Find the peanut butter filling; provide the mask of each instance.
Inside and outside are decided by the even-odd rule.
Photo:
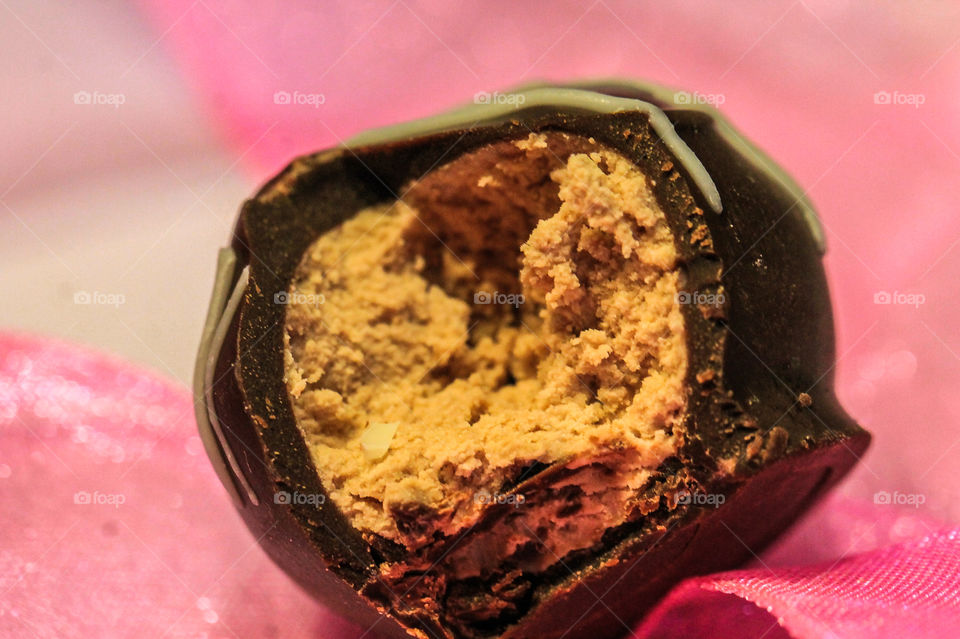
[[[510,527],[516,540],[492,543],[498,556],[511,553],[528,530],[558,555],[596,543],[605,528],[624,522],[651,471],[676,452],[686,400],[687,350],[678,297],[680,278],[673,238],[645,175],[621,155],[583,138],[554,133],[488,146],[458,158],[411,185],[400,201],[365,209],[315,241],[303,257],[289,292],[285,329],[286,382],[297,420],[330,498],[356,528],[414,547],[470,527],[489,509],[507,501],[517,510]],[[570,469],[610,468],[611,472],[573,471],[563,482],[591,481],[578,489],[598,507],[568,511],[509,490],[539,469],[560,464]],[[578,511],[591,522],[575,522]]]

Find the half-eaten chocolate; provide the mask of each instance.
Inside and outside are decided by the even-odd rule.
[[[665,590],[685,576],[731,567],[767,543],[852,465],[869,440],[841,409],[832,393],[832,323],[815,217],[793,183],[706,107],[671,109],[661,88],[632,85],[595,90],[531,88],[510,112],[450,116],[416,136],[408,131],[299,159],[244,206],[215,294],[198,368],[199,416],[208,450],[245,519],[277,562],[326,603],[386,637],[601,637],[622,634]]]

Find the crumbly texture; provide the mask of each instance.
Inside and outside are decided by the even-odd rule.
[[[586,534],[560,533],[546,544],[559,555],[596,542],[603,530],[628,518],[631,501],[656,466],[676,452],[685,403],[686,345],[678,297],[679,277],[674,241],[645,176],[623,156],[578,138],[533,136],[460,159],[460,164],[412,186],[408,200],[366,209],[318,239],[305,254],[293,283],[286,318],[286,382],[298,422],[329,495],[355,527],[413,547],[427,542],[434,531],[451,534],[475,522],[495,499],[539,467],[564,465],[593,482],[586,494],[598,495],[591,517]],[[540,504],[520,523],[530,531],[562,516],[562,509]],[[467,197],[443,186],[444,175],[470,175]],[[511,218],[499,224],[507,230],[491,234],[489,216],[472,213],[485,207]]]

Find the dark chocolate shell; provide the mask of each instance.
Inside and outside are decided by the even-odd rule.
[[[795,184],[709,107],[674,103],[672,91],[647,85],[599,82],[571,88],[529,88],[502,95],[524,97],[466,108],[428,120],[363,135],[341,147],[297,159],[242,207],[231,247],[224,249],[196,373],[198,419],[207,451],[249,528],[272,558],[320,601],[384,637],[608,637],[625,633],[660,596],[684,577],[735,567],[768,544],[853,466],[870,440],[840,407],[833,391],[834,341],[830,302],[822,263],[823,237],[813,211]],[[575,553],[546,573],[458,581],[445,574],[443,558],[456,539],[435,544],[433,568],[421,574],[385,576],[380,568],[403,559],[403,547],[355,529],[330,500],[292,501],[278,496],[293,494],[327,495],[294,418],[284,378],[284,305],[274,303],[274,296],[287,291],[302,255],[315,239],[366,207],[394,199],[405,185],[436,167],[487,144],[556,130],[591,138],[632,160],[653,181],[655,194],[672,230],[685,273],[685,292],[711,303],[683,305],[689,358],[686,433],[679,455],[663,463],[657,484],[648,488],[646,514],[607,532],[595,548]],[[558,470],[547,468],[512,489],[535,492]],[[495,505],[484,518],[492,526],[501,514]]]

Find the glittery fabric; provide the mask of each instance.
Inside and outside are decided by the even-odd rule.
[[[0,637],[87,638],[340,637],[358,633],[319,607],[276,569],[250,536],[212,470],[196,431],[189,391],[115,359],[57,342],[0,333]]]
[[[0,334],[0,604],[0,637],[256,637],[345,639],[363,637],[364,630],[342,622],[305,596],[267,558],[247,532],[210,467],[197,437],[189,392],[121,361],[73,346],[32,337]],[[944,628],[960,628],[960,528],[934,530],[935,523],[915,514],[834,497],[749,569],[690,580],[677,587],[643,623],[639,637],[773,637],[862,639],[940,637]],[[818,558],[822,562],[805,568],[784,565]]]

